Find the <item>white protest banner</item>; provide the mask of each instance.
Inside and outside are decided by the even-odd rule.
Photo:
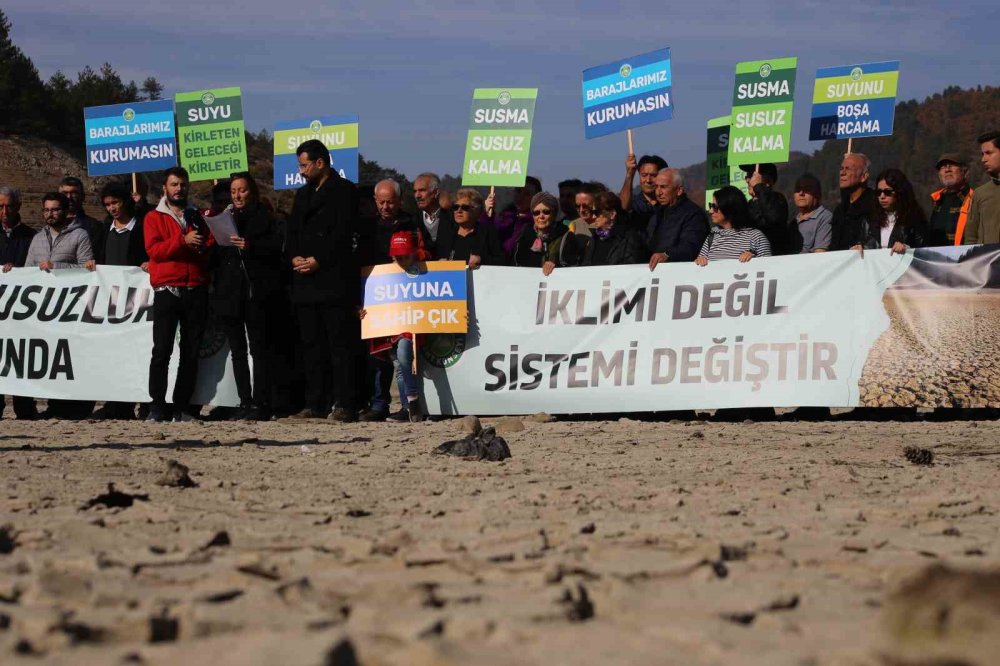
[[[100,266],[94,272],[78,269],[43,271],[36,268],[16,268],[0,277],[0,393],[41,398],[149,402],[148,377],[152,337],[153,292],[147,274],[139,268]],[[225,336],[209,322],[202,344],[197,387],[192,401],[196,404],[239,405]],[[175,347],[169,374],[171,382],[167,395],[171,394],[178,354]]]
[[[652,273],[646,265],[558,269],[547,278],[538,270],[486,267],[474,271],[469,301],[469,333],[465,336],[429,336],[422,348],[424,398],[431,414],[601,413],[766,406],[856,406],[860,399],[859,381],[868,350],[891,323],[883,305],[883,291],[908,269],[914,254],[892,255],[887,251],[829,253],[753,260],[747,263],[720,261],[701,268],[693,263],[662,264]]]

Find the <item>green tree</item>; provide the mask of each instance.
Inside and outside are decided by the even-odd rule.
[[[30,59],[13,43],[10,36],[11,24],[5,13],[0,8],[0,127],[9,128],[15,132],[42,133],[46,126],[45,109],[46,93],[37,70]]]

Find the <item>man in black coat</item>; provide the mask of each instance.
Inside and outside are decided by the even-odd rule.
[[[658,209],[649,222],[646,233],[647,243],[652,253],[649,262],[650,270],[654,269],[658,264],[666,261],[675,262],[686,262],[695,260],[710,230],[706,212],[686,196],[682,175],[678,170],[668,168],[660,171],[656,178],[656,193]]]
[[[771,163],[741,165],[751,196],[749,204],[750,215],[755,227],[762,231],[768,239],[773,255],[790,254],[789,213],[788,203],[784,195],[774,190],[777,180],[777,167]]]
[[[0,187],[0,249],[0,264],[4,273],[16,267],[23,267],[35,231],[21,222],[20,212],[21,204],[20,192],[14,188]],[[37,418],[38,414],[33,398],[24,396],[12,396],[14,415],[19,419],[31,420]],[[5,409],[5,398],[0,394],[0,417]]]
[[[330,403],[325,388],[327,363],[332,369],[332,386],[337,405],[329,415],[332,420],[344,422],[356,421],[355,386],[355,352],[360,336],[360,323],[357,312],[360,301],[360,283],[359,264],[353,250],[353,241],[358,219],[359,199],[356,186],[332,171],[328,149],[319,140],[308,140],[297,148],[299,171],[307,182],[296,193],[286,232],[285,254],[292,267],[291,298],[298,320],[305,364],[306,407],[298,416],[305,418],[323,418]]]
[[[866,245],[870,229],[875,222],[879,205],[874,191],[867,186],[870,175],[870,162],[866,156],[860,153],[853,153],[844,156],[839,174],[839,183],[842,202],[834,209],[832,221],[832,237],[831,250],[844,250]]]

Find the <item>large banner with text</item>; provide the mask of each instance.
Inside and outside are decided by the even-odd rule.
[[[472,272],[468,334],[428,336],[421,348],[424,394],[431,414],[603,413],[756,407],[993,407],[1000,406],[1000,360],[994,352],[1000,327],[1000,246],[925,248],[900,255],[884,250],[754,259],[748,263],[721,261],[706,266],[661,264],[653,273],[645,266],[558,269],[546,278],[539,270],[485,267]]]
[[[16,268],[4,274],[0,284],[0,394],[29,396],[39,398],[149,402],[148,375],[152,341],[153,293],[147,273],[138,268],[101,266],[94,271],[71,269],[44,271],[34,268]],[[211,318],[201,345],[199,372],[193,403],[232,406],[239,405],[226,337]],[[178,355],[176,348],[171,358],[170,383],[167,395],[171,395]]]

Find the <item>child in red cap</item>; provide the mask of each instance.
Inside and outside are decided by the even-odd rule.
[[[386,356],[396,364],[402,377],[401,402],[405,400],[404,408],[408,409],[410,422],[419,422],[424,420],[424,415],[419,399],[419,394],[417,361],[418,335],[405,332],[398,335],[370,340],[370,353],[377,356]],[[414,233],[409,231],[394,232],[390,239],[389,254],[397,266],[408,273],[416,274],[421,271],[420,262],[430,260],[430,254],[420,247]],[[359,316],[362,320],[366,315],[366,311],[363,307],[359,312]]]

